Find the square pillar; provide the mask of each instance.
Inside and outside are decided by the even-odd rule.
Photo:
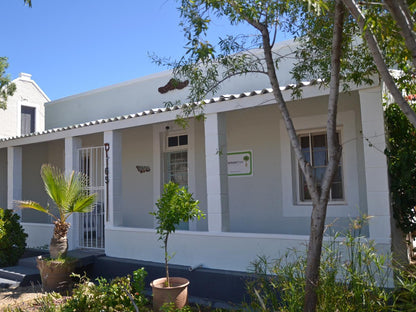
[[[106,226],[117,226],[122,224],[121,200],[122,164],[122,136],[120,132],[116,131],[106,131],[104,134],[104,144],[109,144],[108,157],[108,192],[106,202],[108,202],[108,208],[105,210],[108,211],[108,216],[106,219]]]
[[[7,172],[7,193],[8,191],[7,200],[7,208],[12,210],[15,208],[14,201],[22,199],[22,147],[7,147],[7,157],[8,161]],[[21,210],[16,211],[21,217]]]
[[[384,114],[382,104],[382,96],[380,88],[367,89],[359,91],[364,149],[364,157],[367,201],[368,215],[374,217],[369,220],[369,227],[370,239],[376,241],[390,241],[391,237],[390,212],[390,194],[388,180],[388,176],[387,159],[383,152],[386,145],[385,139],[384,118]]]
[[[65,176],[71,175],[72,171],[79,171],[79,156],[78,151],[82,146],[82,140],[77,137],[70,137],[65,139]],[[68,218],[67,222],[71,224],[71,226],[68,232],[68,238],[69,250],[75,249],[79,247],[79,214],[73,214]]]
[[[229,218],[228,195],[227,153],[226,134],[226,122],[224,114],[206,114],[205,125],[205,142],[206,164],[207,194],[208,232],[225,232],[229,231]]]

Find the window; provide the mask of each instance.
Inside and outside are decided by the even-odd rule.
[[[328,156],[327,137],[325,133],[309,133],[300,136],[299,138],[303,155],[306,161],[312,165],[314,174],[318,188],[320,188],[322,181],[328,162]],[[330,201],[340,201],[344,199],[342,169],[342,161],[341,159],[338,169],[331,186],[330,195]],[[299,168],[299,199],[301,202],[310,201],[311,197],[307,188],[307,184]],[[339,141],[339,132],[337,135]]]
[[[21,135],[24,135],[35,132],[35,108],[33,107],[21,106]]]
[[[165,153],[166,177],[165,181],[166,183],[171,181],[177,184],[182,187],[183,186],[188,187],[188,159],[187,151],[179,151],[177,152],[171,152]]]
[[[186,135],[180,135],[178,136],[169,136],[167,139],[167,147],[169,148],[187,146],[188,144],[188,136]]]

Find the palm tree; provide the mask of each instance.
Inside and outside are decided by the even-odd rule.
[[[44,183],[45,189],[50,198],[55,202],[58,213],[54,214],[48,203],[46,208],[33,201],[18,201],[18,206],[23,209],[28,208],[43,212],[51,216],[54,220],[54,231],[49,248],[51,258],[65,257],[68,249],[67,235],[70,225],[66,222],[69,216],[73,213],[83,213],[91,211],[96,198],[96,194],[90,194],[84,189],[88,181],[88,177],[81,173],[72,171],[72,173],[67,177],[61,170],[48,164],[44,164],[41,168],[41,176]]]

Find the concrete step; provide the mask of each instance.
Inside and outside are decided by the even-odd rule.
[[[14,288],[18,287],[20,284],[20,282],[15,282],[17,281],[1,278],[0,279],[0,288],[6,288],[4,289]]]
[[[39,270],[36,268],[17,265],[19,266],[0,268],[0,278],[3,279],[13,281],[21,286],[28,286],[32,284],[40,281]]]

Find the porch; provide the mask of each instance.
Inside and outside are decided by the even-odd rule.
[[[176,253],[171,263],[188,267],[201,266],[208,269],[246,272],[251,262],[261,255],[277,258],[289,248],[303,249],[308,240],[311,203],[300,197],[300,181],[299,174],[279,112],[270,93],[264,91],[249,95],[231,96],[225,100],[216,100],[206,107],[206,118],[203,122],[191,118],[186,130],[175,123],[179,108],[151,111],[51,130],[44,133],[0,142],[0,159],[7,163],[6,172],[0,173],[1,192],[6,193],[6,205],[13,210],[15,199],[30,199],[44,203],[48,202],[38,173],[42,163],[52,163],[68,172],[88,167],[90,178],[98,174],[96,187],[102,190],[96,206],[100,222],[87,222],[74,214],[69,235],[70,250],[85,247],[102,249],[108,257],[133,259],[151,262],[162,262],[163,254],[154,229],[156,220],[149,214],[160,195],[163,184],[171,179],[187,185],[208,217],[200,222],[186,224],[171,237],[169,250]],[[380,88],[377,86],[340,95],[339,131],[343,146],[341,175],[342,191],[328,206],[327,223],[337,220],[333,230],[347,228],[349,221],[363,213],[373,216],[368,227],[363,229],[363,234],[377,242],[380,252],[390,252],[390,224],[389,195],[385,157],[379,150],[384,150],[384,131]],[[289,106],[296,127],[301,135],[321,135],[325,126],[328,94],[310,85],[304,92],[304,99],[290,102]],[[28,245],[32,247],[47,245],[52,234],[52,223],[44,216],[30,211],[22,211],[22,224],[29,234]],[[102,149],[106,143],[109,147],[108,153],[97,160],[82,151]],[[103,245],[85,246],[98,235],[104,239]],[[372,139],[370,146],[364,138]],[[284,96],[290,97],[289,90]]]

